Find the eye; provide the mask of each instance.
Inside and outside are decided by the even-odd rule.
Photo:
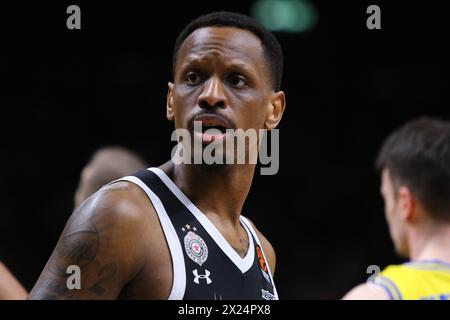
[[[188,84],[193,85],[197,84],[199,83],[201,79],[199,75],[197,73],[193,72],[189,72],[186,77],[185,80]]]
[[[229,83],[233,86],[237,88],[241,88],[247,86],[248,84],[247,80],[242,76],[240,75],[234,74],[229,77]]]

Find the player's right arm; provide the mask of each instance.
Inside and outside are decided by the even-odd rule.
[[[26,299],[27,293],[25,289],[9,270],[0,260],[0,300],[22,300]]]
[[[33,289],[29,295],[29,299],[113,299],[117,298],[123,287],[135,277],[143,267],[145,259],[142,239],[146,225],[146,220],[138,201],[133,198],[133,193],[129,191],[130,185],[124,181],[105,187],[92,196],[75,211],[67,223],[61,236],[52,254]],[[67,283],[75,283],[73,278],[68,278],[75,273],[67,273],[67,268],[72,265],[78,266],[80,270],[81,289],[69,289]]]

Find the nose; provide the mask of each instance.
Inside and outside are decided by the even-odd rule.
[[[198,98],[198,103],[201,108],[224,108],[226,105],[226,99],[224,89],[222,84],[220,80],[216,77],[212,77],[204,83],[203,91],[201,93]]]

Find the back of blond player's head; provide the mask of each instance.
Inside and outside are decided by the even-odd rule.
[[[379,153],[377,160],[377,166],[379,170],[388,169],[395,188],[402,186],[407,186],[418,199],[431,217],[440,222],[450,222],[450,122],[431,118],[420,118],[410,121],[392,133],[386,140]]]

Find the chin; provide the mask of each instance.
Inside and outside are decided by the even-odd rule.
[[[209,164],[204,163],[197,166],[201,167],[200,168],[206,171],[219,171],[224,170],[231,166],[228,164],[224,164],[226,163],[220,164],[217,163]]]

